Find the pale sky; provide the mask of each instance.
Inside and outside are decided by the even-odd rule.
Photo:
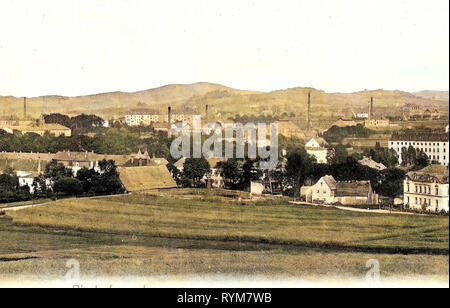
[[[174,83],[214,82],[240,89],[268,91],[300,86],[317,88],[330,92],[349,92],[378,88],[414,91],[427,89],[448,91],[449,79],[449,0],[199,0],[0,0],[0,95],[35,96],[55,94],[72,96],[115,91],[137,91]]]

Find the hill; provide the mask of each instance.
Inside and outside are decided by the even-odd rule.
[[[436,100],[449,101],[449,91],[438,91],[424,90],[426,91],[415,92],[414,95],[418,96],[418,97]]]
[[[284,116],[293,113],[301,120],[305,117],[308,91],[312,92],[313,105],[312,112],[313,122],[318,124],[331,122],[340,117],[349,117],[358,112],[367,112],[370,96],[375,98],[375,112],[376,116],[391,115],[400,115],[400,108],[407,103],[415,103],[425,106],[438,107],[444,115],[448,115],[448,100],[435,99],[400,91],[375,90],[350,93],[329,93],[319,90],[307,88],[295,88],[276,91],[268,93],[238,90],[216,84],[206,83],[197,83],[189,85],[170,85],[154,89],[131,93],[115,92],[76,97],[48,96],[28,99],[28,115],[36,118],[42,113],[52,113],[56,112],[74,115],[85,113],[93,113],[108,119],[122,117],[131,109],[158,109],[162,114],[166,112],[168,104],[172,106],[175,112],[180,112],[194,114],[204,114],[205,105],[210,105],[210,115],[214,115],[217,120],[227,120],[238,115],[273,115]],[[12,97],[0,97],[0,117],[23,116],[23,99]]]

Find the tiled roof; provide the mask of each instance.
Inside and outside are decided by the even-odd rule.
[[[447,167],[440,165],[432,165],[428,167],[419,171],[411,172],[408,173],[407,176],[410,180],[415,181],[427,183],[432,183],[437,182],[443,184],[449,184],[449,170]]]
[[[371,191],[371,186],[370,181],[356,181],[354,182],[339,182],[337,183],[336,194],[337,197],[367,197]]]
[[[435,142],[444,142],[449,141],[449,135],[446,133],[418,133],[414,134],[394,134],[390,140],[391,141],[416,141]]]

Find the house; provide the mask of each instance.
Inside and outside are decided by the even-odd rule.
[[[378,163],[370,158],[364,156],[363,159],[359,160],[359,164],[363,165],[375,170],[382,171],[386,170],[387,168],[384,164],[380,163]]]
[[[395,150],[399,157],[399,163],[402,164],[402,153],[412,147],[418,151],[423,151],[428,157],[430,161],[434,161],[444,166],[449,166],[449,137],[448,133],[435,132],[435,133],[394,134],[389,141],[389,149]]]
[[[417,210],[434,212],[439,213],[443,211],[449,213],[449,171],[447,167],[440,165],[432,165],[419,171],[411,172],[408,173],[404,181],[404,203],[406,208]]]
[[[48,134],[53,135],[57,137],[61,136],[70,137],[72,133],[71,129],[66,127],[59,124],[43,124],[39,125],[25,125],[15,126],[11,125],[7,126],[1,126],[0,128],[8,133],[12,134],[17,131],[24,135],[24,134],[31,133],[37,134],[41,136]]]
[[[19,181],[19,186],[22,187],[28,186],[30,190],[30,193],[34,193],[34,190],[33,185],[35,177],[37,177],[39,174],[35,172],[17,171],[16,170],[16,175]]]
[[[53,159],[62,164],[66,167],[72,169],[76,175],[81,168],[94,169],[99,172],[99,162],[105,160],[110,161],[108,160],[114,161],[117,166],[146,166],[151,164],[151,158],[146,150],[142,151],[140,150],[137,154],[129,155],[113,155],[97,154],[93,152],[72,152],[68,151],[60,152],[56,153]]]
[[[391,125],[390,120],[386,118],[381,118],[375,119],[371,118],[373,119],[367,119],[365,122],[365,127],[372,129],[378,129],[389,128]]]
[[[325,140],[325,139],[318,137],[310,139],[307,143],[306,142],[305,148],[308,154],[316,158],[317,163],[322,164],[327,164],[328,162],[329,153],[328,144]]]
[[[313,186],[305,186],[301,188],[301,196],[308,202],[330,204],[355,205],[363,205],[378,204],[378,195],[375,194],[372,188],[370,181],[360,181],[338,182],[331,176],[328,175],[323,177]]]
[[[402,107],[402,112],[403,118],[405,121],[410,120],[437,120],[441,118],[441,115],[439,110],[435,107],[431,107],[427,108],[416,104],[407,104]]]
[[[119,176],[120,180],[127,192],[141,192],[164,189],[168,189],[177,188],[177,185],[171,175],[167,167],[163,166],[146,166],[142,167],[124,167],[118,168]]]

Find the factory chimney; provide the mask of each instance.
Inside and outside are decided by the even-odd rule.
[[[308,94],[308,98],[307,115],[307,128],[309,132],[312,128],[311,113],[311,92],[310,90]]]
[[[370,121],[373,117],[374,113],[374,99],[372,96],[371,99],[369,103],[369,119]]]
[[[171,124],[172,122],[172,109],[170,105],[168,108],[168,123]]]
[[[206,113],[206,121],[210,120],[209,119],[209,105],[206,105],[206,111],[205,109]]]

